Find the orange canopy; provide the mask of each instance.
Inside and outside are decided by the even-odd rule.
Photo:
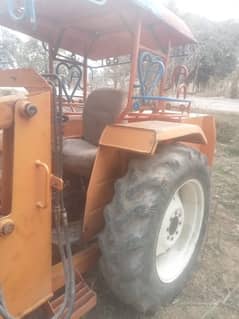
[[[0,6],[0,24],[15,30],[25,33],[42,41],[47,42],[54,47],[59,47],[92,59],[98,59],[129,54],[131,53],[135,27],[139,18],[142,22],[142,34],[141,41],[142,45],[151,49],[167,49],[169,40],[172,46],[182,45],[195,42],[195,38],[185,23],[178,17],[163,6],[159,4],[159,0],[106,0],[105,5],[97,5],[89,0],[35,0],[37,21],[35,28],[27,21],[15,22],[8,13],[7,8],[6,1],[1,1]]]

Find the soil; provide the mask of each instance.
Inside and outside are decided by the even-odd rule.
[[[90,282],[93,288],[97,291],[98,297],[98,302],[97,307],[88,314],[84,319],[180,319],[239,319],[239,209],[239,114],[217,114],[217,151],[214,166],[212,172],[212,182],[213,188],[211,206],[211,214],[207,241],[197,269],[192,279],[179,297],[175,300],[173,304],[161,309],[160,313],[153,316],[148,316],[136,313],[133,309],[122,304],[112,295],[98,271],[90,276]]]
[[[239,113],[239,99],[232,99],[221,97],[206,97],[194,96],[190,96],[191,101],[194,108],[198,108],[207,112],[210,110],[212,111],[223,112],[228,112]]]

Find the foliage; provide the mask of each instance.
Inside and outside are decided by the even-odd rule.
[[[1,28],[0,31],[1,36],[0,39],[0,47],[4,48],[4,51],[8,53],[10,63],[9,67],[13,67],[32,68],[39,72],[47,72],[47,55],[40,42],[34,39],[30,38],[24,41],[18,36],[14,33],[5,28]],[[14,57],[14,63],[12,63],[12,57]]]
[[[19,58],[19,65],[22,67],[28,67],[33,68],[39,72],[39,73],[46,72],[47,72],[48,64],[48,58],[46,52],[43,48],[41,42],[38,41],[34,39],[31,39],[26,42],[23,45],[21,54]]]
[[[211,77],[212,77],[218,80],[224,79],[227,75],[231,73],[236,69],[237,65],[239,49],[238,38],[239,40],[239,23],[230,21],[218,23],[211,22],[203,18],[192,15],[187,15],[183,17],[186,20],[193,31],[198,41],[198,45],[196,50],[197,60],[197,65],[198,71],[196,79],[196,85],[205,87]]]
[[[186,58],[183,62],[187,64],[193,73],[193,77],[191,78],[198,89],[205,89],[209,83],[209,80],[213,78],[217,81],[224,79],[230,74],[237,69],[239,50],[239,21],[214,22],[207,19],[206,18],[189,13],[185,14],[180,13],[179,6],[178,8],[179,1],[175,0],[168,0],[164,2],[170,10],[174,11],[177,15],[181,15],[183,19],[189,26],[193,32],[198,42],[193,57]]]

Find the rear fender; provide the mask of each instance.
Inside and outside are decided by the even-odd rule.
[[[208,139],[201,126],[193,124],[183,123],[177,123],[161,121],[148,121],[142,122],[114,125],[106,127],[101,137],[99,149],[96,158],[91,177],[87,193],[87,197],[83,225],[83,237],[85,241],[91,240],[104,226],[104,222],[103,211],[105,206],[112,200],[114,193],[114,185],[115,181],[126,173],[129,160],[134,157],[143,156],[153,156],[160,144],[178,142],[182,142],[200,150],[204,146],[204,151],[207,156],[213,154],[215,149],[209,152],[208,143]]]

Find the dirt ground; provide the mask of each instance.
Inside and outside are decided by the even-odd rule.
[[[190,96],[191,101],[194,108],[199,108],[208,111],[208,110],[215,111],[221,111],[235,113],[239,113],[239,99],[232,99],[221,97],[206,97],[194,96]]]
[[[215,163],[212,173],[212,181],[213,187],[211,211],[211,218],[209,228],[208,239],[200,262],[197,270],[194,276],[180,296],[175,300],[173,304],[163,308],[160,313],[151,317],[137,314],[134,310],[122,304],[114,298],[102,279],[101,275],[92,275],[91,281],[93,288],[98,292],[98,302],[97,306],[85,319],[175,319],[239,319],[239,208],[239,115],[221,114],[216,116],[217,121],[218,137],[217,151]]]

